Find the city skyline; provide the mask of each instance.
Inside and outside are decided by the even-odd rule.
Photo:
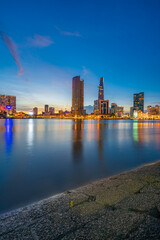
[[[144,110],[144,92],[136,93],[133,94],[133,104],[130,108],[130,114],[124,111],[124,106],[119,106],[115,103],[111,103],[109,106],[109,100],[104,100],[104,79],[102,76],[100,79],[98,89],[98,100],[94,100],[94,108],[88,112],[87,106],[84,106],[84,80],[80,76],[76,76],[72,78],[72,106],[70,111],[66,110],[59,110],[58,113],[59,117],[80,117],[85,116],[90,114],[96,118],[107,116],[105,117],[118,117],[122,118],[127,116],[133,118],[142,118],[146,119],[155,117],[155,118],[160,116],[160,112],[159,105],[152,106],[150,105],[147,106],[147,111]],[[0,111],[1,117],[6,117],[15,116],[16,112],[16,96],[6,95],[0,95]],[[30,112],[29,110],[28,116],[34,116],[32,117],[40,116],[49,117],[53,116],[57,116],[57,112],[56,112],[54,107],[44,104],[44,110],[38,115],[39,110],[38,107],[34,107]],[[22,118],[26,116],[24,112],[20,112],[20,116],[17,110],[17,116]]]
[[[116,103],[120,106],[124,106],[125,111],[129,112],[129,109],[133,102],[132,93],[145,91],[145,111],[148,105],[160,104],[160,75],[159,58],[160,52],[158,40],[160,36],[159,26],[160,20],[159,11],[160,1],[118,1],[83,1],[78,5],[73,1],[39,1],[39,7],[37,12],[37,5],[32,1],[22,2],[16,1],[0,2],[0,50],[2,58],[0,60],[0,74],[1,94],[17,95],[17,110],[30,111],[35,105],[43,112],[43,105],[46,104],[53,106],[56,110],[61,109],[70,109],[72,97],[71,80],[73,76],[79,75],[85,80],[84,101],[84,106],[93,105],[93,101],[97,98],[97,81],[102,75],[105,80],[104,86],[105,92],[104,99],[109,99],[111,103]]]

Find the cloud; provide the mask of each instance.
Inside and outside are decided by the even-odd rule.
[[[89,75],[89,69],[88,71],[84,65],[83,67],[83,74],[85,77],[88,73]]]
[[[53,44],[54,44],[54,40],[53,42],[49,36],[44,36],[36,34],[35,33],[33,37],[28,37],[27,39],[30,46],[37,47],[47,47]]]
[[[55,28],[63,35],[71,36],[82,37],[80,33],[78,32],[73,32],[63,31],[57,27]]]
[[[1,34],[2,39],[6,45],[12,56],[15,62],[19,69],[18,76],[19,74],[19,76],[24,74],[23,71],[23,69],[20,63],[19,58],[17,51],[16,46],[12,39],[4,33],[5,32],[0,31],[0,36]]]

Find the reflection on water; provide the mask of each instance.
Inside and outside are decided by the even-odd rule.
[[[13,140],[13,119],[5,119],[5,130],[4,137],[6,146],[6,150],[7,154],[10,154],[12,148]]]
[[[104,124],[100,124],[100,120],[98,120],[96,127],[97,125],[97,135],[96,133],[97,137],[98,148],[99,156],[99,160],[103,160],[104,158],[103,141],[104,135],[103,137],[104,133]]]
[[[135,121],[133,123],[133,138],[135,142],[138,142],[139,141],[138,134],[138,123],[139,122]]]
[[[46,119],[38,120],[34,119],[24,120],[17,120],[8,119],[4,120],[0,120],[0,187],[1,191],[0,198],[0,213],[49,196],[53,194],[67,190],[97,179],[119,173],[126,170],[133,168],[142,164],[160,159],[160,121],[142,121],[120,120],[60,120]]]
[[[29,119],[28,122],[28,132],[27,133],[28,137],[27,138],[28,142],[28,146],[30,149],[33,145],[34,133],[34,119]]]
[[[73,127],[73,141],[72,139],[73,143],[73,160],[78,161],[76,160],[80,160],[82,159],[83,145],[83,121],[85,120],[81,119],[78,119],[74,121],[73,125],[72,129]]]

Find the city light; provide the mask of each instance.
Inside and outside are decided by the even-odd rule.
[[[7,105],[6,107],[8,110],[12,108],[10,105]]]
[[[29,111],[29,115],[32,116],[33,115],[33,111]]]

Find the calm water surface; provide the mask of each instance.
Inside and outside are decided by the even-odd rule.
[[[115,120],[67,120],[43,119],[15,120],[8,119],[4,120],[0,120],[0,213],[7,211],[44,198],[52,195],[87,183],[97,179],[113,175],[138,166],[142,164],[160,159],[160,121],[149,121]]]

